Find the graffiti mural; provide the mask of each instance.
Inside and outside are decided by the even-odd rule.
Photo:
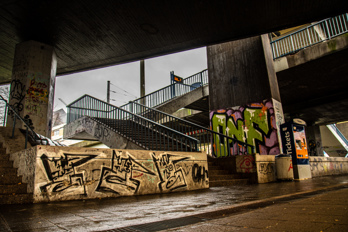
[[[212,130],[224,134],[237,140],[253,146],[256,148],[256,153],[263,154],[279,154],[280,152],[277,128],[277,124],[274,110],[272,100],[268,100],[260,103],[249,104],[245,106],[223,109],[210,112],[210,121]],[[213,143],[213,151],[216,157],[228,155],[227,147],[225,144],[229,143],[231,148],[230,154],[244,154],[251,153],[251,149],[249,146],[247,150],[248,151],[240,149],[240,145],[219,136],[215,136]]]
[[[137,195],[169,192],[177,190],[190,190],[208,188],[209,184],[207,158],[204,153],[172,152],[173,153],[135,150],[106,149],[56,147],[53,149],[48,146],[37,146],[37,163],[35,179],[35,195],[40,201],[70,199],[93,198]]]
[[[153,161],[155,164],[160,180],[161,181],[157,184],[161,191],[166,190],[172,191],[173,190],[180,188],[186,187],[187,185],[182,167],[177,167],[176,165],[177,163],[188,159],[188,157],[184,157],[176,155],[166,154],[162,154],[158,157],[156,157],[153,153],[152,155]]]
[[[45,193],[49,191],[52,192],[73,191],[80,194],[84,195],[86,194],[85,183],[85,178],[83,172],[79,172],[75,169],[81,166],[92,159],[96,157],[96,155],[87,155],[65,154],[58,158],[50,158],[44,154],[40,157],[47,176],[50,182],[40,187],[41,191]]]
[[[132,195],[137,193],[141,183],[140,181],[135,178],[145,175],[155,175],[155,173],[144,166],[135,160],[133,156],[127,152],[124,155],[122,151],[115,152],[117,151],[113,150],[113,154],[110,167],[102,167],[101,171],[100,180],[98,185],[95,191],[105,192],[109,192],[114,193],[118,195]]]

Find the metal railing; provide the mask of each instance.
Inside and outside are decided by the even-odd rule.
[[[206,69],[202,71],[184,79],[182,83],[176,83],[162,88],[156,91],[146,95],[143,97],[134,100],[133,102],[139,103],[146,106],[151,107],[155,107],[168,101],[176,97],[181,96],[201,86],[208,84],[208,70]],[[126,104],[119,107],[127,110],[129,103]]]
[[[327,125],[327,127],[333,134],[341,144],[346,150],[348,153],[348,141],[344,135],[342,133],[337,127],[336,124],[331,124]]]
[[[254,146],[245,143],[237,140],[237,139],[229,137],[225,135],[206,128],[197,124],[188,121],[171,115],[161,111],[143,105],[136,102],[130,102],[128,105],[129,110],[135,114],[140,115],[152,121],[159,123],[182,133],[190,136],[198,140],[198,146],[200,150],[205,152],[210,155],[219,157],[224,156],[231,156],[239,154],[247,154],[249,151],[254,152]],[[216,137],[219,136],[219,141],[225,141],[221,149],[211,150],[218,146],[212,146],[210,145],[217,141]]]
[[[271,42],[272,51],[274,59],[282,57],[318,43],[325,41],[343,34],[348,32],[348,13],[341,15],[323,20],[306,27],[283,37],[275,40]]]
[[[112,130],[146,149],[153,150],[185,151],[199,151],[197,144],[198,144],[198,140],[189,136],[141,116],[115,106],[88,95],[84,95],[66,107],[68,108],[67,121],[69,123],[82,117],[87,116],[91,117],[94,120],[107,126]]]
[[[6,124],[7,118],[7,114],[10,113],[13,117],[13,126],[11,138],[14,138],[15,129],[16,123],[16,119],[19,119],[24,125],[26,131],[25,136],[25,149],[27,148],[28,138],[31,137],[37,145],[39,144],[43,144],[42,141],[41,137],[28,125],[28,121],[22,118],[11,105],[10,106],[6,99],[4,99],[0,94],[0,100],[5,102],[5,108],[3,126],[7,125]]]

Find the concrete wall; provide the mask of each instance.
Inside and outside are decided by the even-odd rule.
[[[11,158],[18,169],[18,174],[23,176],[23,178],[28,185],[28,192],[33,193],[35,202],[57,201],[83,199],[112,197],[163,193],[209,188],[207,157],[204,153],[131,150],[84,148],[61,147],[41,146],[36,147],[19,152],[11,155]]]
[[[255,173],[256,175],[256,179],[252,181],[254,182],[259,183],[265,183],[272,182],[276,181],[275,164],[275,156],[271,155],[266,155],[252,154],[254,155],[250,155],[236,156],[236,169],[237,173]]]
[[[255,176],[251,176],[253,183],[266,183],[273,182],[277,181],[278,176],[276,162],[276,157],[272,155],[264,155],[255,154],[251,155],[243,155],[231,157],[221,158],[215,159],[222,162],[216,162],[225,169],[229,170],[234,173],[255,173]],[[342,158],[310,157],[310,165],[311,173],[312,177],[315,177],[331,175],[339,175],[348,174],[348,158]],[[279,171],[283,172],[278,174],[282,176],[280,179],[291,179],[288,177],[294,177],[293,172],[294,171],[292,163],[286,160],[286,162],[282,161],[281,168],[285,169]]]
[[[310,165],[311,169],[312,177],[324,176],[331,175],[337,175],[348,174],[348,158],[343,158],[337,157],[331,158],[333,157],[310,157]]]
[[[265,100],[264,102],[249,104],[242,106],[210,111],[210,122],[212,130],[229,136],[253,146],[257,149],[254,152],[264,155],[276,155],[280,154],[280,140],[278,135],[279,127],[279,122],[283,122],[282,114],[282,109],[274,106],[274,100]],[[216,157],[226,156],[228,151],[222,150],[224,147],[224,141],[220,141],[220,139],[217,135],[214,139],[215,146],[214,153]],[[236,143],[234,149],[234,154],[240,154],[239,148]],[[248,152],[250,155],[251,151],[249,148]]]

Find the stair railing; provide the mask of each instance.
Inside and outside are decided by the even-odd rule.
[[[152,121],[159,123],[182,133],[190,136],[197,139],[199,141],[198,145],[202,151],[203,150],[209,154],[220,157],[225,156],[227,151],[227,156],[231,156],[243,153],[243,154],[248,153],[248,149],[252,153],[254,153],[254,146],[240,141],[236,139],[206,128],[202,126],[166,113],[153,108],[151,108],[136,102],[131,102],[128,104],[130,111],[135,114],[140,115]],[[215,151],[212,150],[209,145],[214,144],[218,135],[220,139],[219,141],[224,141],[223,147],[219,149],[216,148],[219,145],[213,146],[213,150],[215,146]]]
[[[154,150],[191,151],[198,151],[198,140],[189,136],[141,116],[125,110],[110,104],[88,95],[84,95],[67,106],[68,111],[67,118],[68,123],[72,122],[84,116],[88,116],[101,123],[108,126],[109,128],[137,144],[147,149]]]
[[[347,139],[337,127],[336,124],[330,124],[328,125],[327,126],[327,127],[333,134],[336,138],[346,150],[348,153],[348,141]]]
[[[175,83],[162,88],[156,91],[146,95],[133,101],[134,102],[151,107],[155,107],[168,101],[176,97],[181,96],[201,86],[208,84],[208,70],[206,69],[202,71],[184,79],[182,83]],[[129,105],[127,104],[120,106],[120,108],[128,110]]]
[[[25,150],[27,147],[28,138],[30,135],[35,142],[35,143],[39,144],[43,144],[42,141],[42,139],[36,133],[28,124],[27,120],[23,119],[16,111],[7,101],[8,100],[4,99],[0,94],[0,100],[5,102],[5,106],[4,119],[3,126],[5,126],[7,117],[7,113],[11,112],[11,113],[13,117],[13,126],[11,138],[15,138],[14,137],[16,122],[17,117],[24,125],[25,128],[26,126],[25,141]]]
[[[294,53],[302,49],[333,38],[348,32],[348,13],[334,17],[325,19],[315,23],[311,24],[311,25],[296,31],[292,33],[277,39],[271,42],[273,57],[275,59]]]

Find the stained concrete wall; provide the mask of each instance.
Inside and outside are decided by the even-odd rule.
[[[348,174],[348,158],[343,158],[337,157],[331,158],[333,157],[310,157],[310,165],[311,169],[312,177],[324,176],[331,175],[339,175]]]
[[[63,147],[37,146],[36,147],[12,154],[11,158],[18,169],[18,174],[23,175],[23,178],[28,185],[28,192],[33,193],[35,202],[57,201],[138,195],[163,193],[209,188],[207,157],[204,153],[131,150],[107,149]]]
[[[34,41],[27,41],[17,45],[13,65],[13,70],[9,103],[19,114],[23,118],[28,118],[32,123],[34,128],[37,133],[50,138],[51,134],[52,124],[53,105],[57,60],[53,47],[45,44]],[[23,123],[18,120],[16,127],[25,129]],[[12,125],[12,117],[8,117],[7,125]]]
[[[266,183],[273,182],[277,181],[278,176],[277,169],[277,164],[276,157],[271,155],[264,155],[255,154],[251,155],[243,155],[231,157],[222,158],[218,158],[219,161],[213,161],[224,167],[224,169],[229,170],[233,173],[240,173],[255,174],[255,176],[251,175],[251,182],[256,183]],[[312,177],[317,177],[331,175],[348,175],[348,158],[342,158],[310,157],[310,165],[311,173]],[[288,172],[294,172],[293,166],[291,162],[282,162],[282,168],[285,169],[280,171],[283,172],[278,174],[282,176],[280,179],[285,179],[282,177],[286,177],[295,176]]]
[[[262,35],[220,44],[208,46],[207,49],[209,80],[209,98],[210,110],[214,110],[237,106],[241,106],[249,103],[260,102],[265,99],[275,99],[281,103],[280,96],[276,75],[274,70],[273,61],[268,35]]]

